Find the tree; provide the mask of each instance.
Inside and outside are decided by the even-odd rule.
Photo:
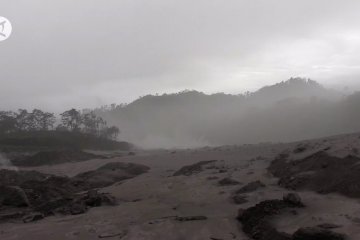
[[[82,122],[84,126],[84,127],[83,131],[86,133],[96,135],[98,131],[97,127],[98,123],[98,118],[93,111],[92,112],[86,113],[82,115]]]
[[[20,131],[25,131],[29,129],[29,114],[27,110],[25,109],[19,109],[17,114],[16,115],[16,121],[17,129]]]
[[[79,131],[82,122],[82,118],[80,112],[75,109],[71,109],[67,111],[66,111],[61,114],[61,120],[62,124],[66,127],[71,131]]]
[[[101,135],[106,138],[116,140],[120,132],[119,128],[115,126],[110,126],[112,127],[108,127],[104,128]]]
[[[34,115],[35,113],[35,117],[37,124],[37,126],[38,130],[42,130],[46,131],[52,129],[53,129],[56,119],[53,113],[45,112],[42,111],[37,109],[34,109],[33,112]],[[36,112],[34,111],[36,110]]]
[[[96,125],[97,133],[96,135],[100,137],[101,137],[104,131],[107,127],[107,122],[103,119],[101,117],[97,117],[96,120]]]
[[[16,130],[16,115],[14,112],[8,111],[0,111],[0,133],[7,133],[12,132]]]
[[[28,112],[27,110],[23,109],[19,109],[17,114],[16,115],[16,121],[17,127],[19,131],[34,131],[45,130],[45,131],[53,128],[53,126],[56,121],[56,119],[53,113],[45,112],[41,110],[37,109],[33,109],[32,112]]]

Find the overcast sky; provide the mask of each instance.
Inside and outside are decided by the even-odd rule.
[[[0,43],[0,109],[32,108],[37,107],[59,111],[72,106],[81,108],[113,103],[129,102],[141,95],[152,93],[175,92],[185,89],[194,89],[209,93],[216,92],[239,93],[298,76],[311,78],[329,86],[360,86],[360,1],[352,0],[190,0],[51,0],[0,0],[0,14],[12,22],[13,32],[10,38]]]

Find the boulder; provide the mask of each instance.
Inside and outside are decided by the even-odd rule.
[[[71,215],[76,215],[85,213],[87,211],[87,207],[82,203],[74,203],[70,205],[69,208]]]
[[[137,176],[147,172],[150,168],[144,165],[131,163],[119,162],[112,162],[106,164],[99,168],[95,170],[81,173],[72,178],[73,181],[85,182],[89,185],[89,189],[96,188],[100,188],[109,186],[117,182],[128,179],[133,178]]]
[[[122,180],[132,178],[149,170],[149,167],[140,164],[116,162],[106,164],[95,170],[83,173],[71,178],[63,176],[58,176],[40,173],[35,171],[24,171],[0,170],[0,204],[2,212],[0,220],[3,220],[15,217],[20,218],[29,210],[40,213],[42,217],[52,215],[58,213],[62,214],[73,215],[85,213],[89,207],[94,207],[106,205],[117,205],[116,199],[109,194],[96,191],[91,189],[98,187],[105,187]],[[5,212],[15,207],[30,207],[23,210],[24,214],[12,213]],[[31,215],[24,221],[30,221]],[[33,218],[37,219],[38,215]]]
[[[233,202],[236,204],[243,204],[248,202],[248,200],[246,196],[242,195],[234,195],[231,197]]]
[[[293,236],[293,240],[341,240],[345,240],[346,236],[345,235],[328,230],[317,227],[308,227],[306,228],[301,228],[294,233]]]
[[[98,191],[93,189],[94,190],[89,190],[85,196],[85,199],[84,199],[87,206],[95,207],[103,205],[102,204],[102,198]]]
[[[6,222],[10,220],[21,219],[25,214],[25,212],[23,211],[18,211],[18,209],[2,209],[0,212],[0,223]]]
[[[0,189],[0,204],[2,205],[18,207],[26,207],[30,206],[30,204],[26,194],[23,189],[17,186],[1,186]]]
[[[238,211],[238,215],[237,219],[242,223],[242,228],[244,232],[250,237],[254,239],[261,240],[292,240],[292,236],[288,234],[279,231],[271,225],[271,220],[273,216],[278,215],[287,210],[293,208],[304,207],[299,205],[295,205],[286,201],[274,199],[275,200],[266,200],[259,203],[254,206],[247,209],[241,209]]]
[[[288,203],[295,206],[304,206],[300,197],[297,193],[289,193],[283,196],[283,200]]]
[[[119,230],[121,231],[111,231],[102,233],[99,235],[97,236],[100,238],[111,238],[116,237],[121,239],[122,238],[126,236],[127,235],[127,231],[123,230]]]
[[[203,166],[212,163],[216,162],[216,160],[210,160],[208,161],[201,161],[197,163],[191,165],[187,165],[181,168],[172,175],[175,176],[182,176],[180,175],[189,176],[200,172],[203,170]]]
[[[259,189],[259,188],[263,188],[266,186],[260,181],[253,181],[255,182],[251,182],[244,186],[238,190],[237,189],[236,194],[240,194],[253,192]]]
[[[94,190],[89,190],[82,199],[87,206],[92,207],[96,207],[100,206],[107,205],[113,206],[117,204],[117,203],[116,199],[112,196],[108,194],[104,193],[100,193],[96,190],[92,189]]]
[[[36,221],[40,220],[44,218],[44,215],[42,213],[36,212],[32,212],[34,213],[31,213],[23,217],[23,219],[22,219],[24,223],[27,223]]]
[[[221,186],[228,186],[237,185],[241,183],[233,179],[229,178],[224,178],[222,179],[217,183]]]
[[[58,213],[60,208],[60,212],[65,213],[61,210],[68,205],[73,201],[73,199],[61,198],[57,198],[43,203],[35,207],[34,209],[42,213],[46,216],[53,215],[54,215],[57,211]]]
[[[359,163],[360,159],[358,156],[349,155],[344,157],[339,157],[330,155],[325,151],[322,150],[313,154],[300,159],[292,159],[292,160],[280,158],[279,157],[272,161],[268,169],[270,173],[279,179],[278,184],[282,187],[295,191],[300,190],[310,190],[321,194],[336,193],[342,194],[348,197],[356,198],[360,198],[360,175],[359,173],[360,167]]]

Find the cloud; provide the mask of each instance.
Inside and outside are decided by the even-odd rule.
[[[157,0],[151,1],[141,0],[104,1],[86,0],[70,1],[20,0],[16,2],[3,0],[0,14],[10,19],[13,25],[13,35],[6,41],[0,43],[0,108],[34,107],[41,106],[62,109],[70,106],[87,107],[102,103],[129,101],[145,93],[176,91],[187,88],[213,92],[221,91],[236,92],[251,90],[298,75],[314,78],[325,84],[346,75],[359,76],[360,26],[360,3],[355,1],[331,1],[245,0],[201,0],[193,1]]]

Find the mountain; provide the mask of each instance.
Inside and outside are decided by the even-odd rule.
[[[208,95],[197,91],[185,91],[174,94],[150,95],[142,97],[127,105],[113,106],[109,108],[96,109],[97,113],[110,123],[118,126],[121,130],[121,135],[123,139],[145,147],[194,147],[208,145],[239,144],[265,142],[291,141],[325,136],[360,130],[360,115],[353,112],[360,106],[360,98],[355,94],[344,98],[339,92],[324,87],[313,80],[298,78],[292,78],[286,81],[270,86],[264,87],[253,93],[234,95],[220,93]]]
[[[301,78],[297,77],[298,78],[290,78],[289,80],[278,83],[270,86],[266,86],[255,92],[251,94],[251,100],[261,103],[272,103],[286,99],[293,98],[301,99],[318,98],[332,100],[341,97],[340,93],[334,90],[328,89],[324,87],[315,81],[308,79]]]

